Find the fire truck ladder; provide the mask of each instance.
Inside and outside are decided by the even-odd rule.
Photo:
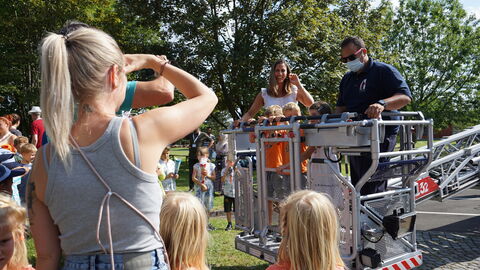
[[[416,202],[420,203],[430,199],[442,201],[448,198],[480,183],[480,125],[476,125],[459,133],[452,135],[433,144],[433,160],[428,167],[426,172],[422,173],[416,182]],[[398,180],[389,181],[389,186],[398,186]]]

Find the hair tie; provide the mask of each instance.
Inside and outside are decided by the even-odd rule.
[[[69,40],[69,37],[66,33],[65,35],[62,35],[62,37],[65,41],[65,44],[68,48],[70,44]]]

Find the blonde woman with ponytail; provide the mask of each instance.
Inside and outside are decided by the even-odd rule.
[[[37,252],[37,269],[58,269],[61,255],[65,255],[63,270],[84,268],[95,269],[169,269],[165,247],[158,231],[162,197],[155,173],[158,159],[166,146],[190,133],[206,119],[217,103],[216,95],[196,78],[186,72],[171,65],[165,56],[139,55],[155,72],[169,81],[186,97],[185,101],[169,107],[161,107],[132,118],[122,118],[115,115],[125,97],[126,73],[129,69],[126,65],[124,55],[113,38],[100,30],[83,27],[64,35],[50,33],[41,42],[41,103],[46,131],[50,141],[40,149],[32,170],[27,193],[31,228]],[[74,105],[77,109],[77,116],[74,121]]]
[[[207,215],[205,209],[198,198],[187,192],[174,192],[167,195],[162,207],[160,219],[161,221],[160,233],[165,242],[166,250],[170,257],[171,270],[208,270],[206,263],[206,253],[208,241],[207,220]]]
[[[281,209],[282,239],[279,250],[277,263],[267,268],[267,270],[344,270],[344,264],[341,258],[339,248],[339,237],[337,216],[333,205],[327,196],[323,194],[307,190],[292,193],[284,202]]]

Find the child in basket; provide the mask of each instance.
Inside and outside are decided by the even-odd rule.
[[[197,157],[199,162],[195,164],[193,168],[192,179],[195,184],[195,192],[196,196],[203,204],[207,211],[209,216],[213,206],[214,193],[213,182],[212,182],[215,178],[215,165],[209,161],[209,147],[199,147],[197,151]],[[207,227],[211,230],[214,230],[214,228],[210,223]]]
[[[300,157],[302,164],[302,168],[306,160],[310,159],[310,179],[307,180],[310,183],[309,188],[315,191],[327,193],[332,199],[332,201],[336,208],[340,210],[344,210],[344,197],[341,183],[338,181],[334,171],[341,172],[337,163],[335,163],[331,166],[324,161],[328,159],[333,160],[337,159],[334,154],[332,154],[329,148],[311,146],[301,153]],[[309,116],[320,116],[324,114],[331,114],[332,110],[328,103],[321,101],[317,101],[309,107]],[[286,164],[278,169],[284,170],[289,168],[289,164]],[[320,120],[312,120],[311,123],[316,123]]]
[[[268,267],[267,270],[344,270],[344,264],[340,255],[338,231],[338,224],[336,212],[328,197],[320,193],[307,190],[303,190],[291,194],[284,202],[281,208],[281,218],[282,240],[278,252],[277,263]]]
[[[282,161],[283,165],[277,168],[277,173],[284,175],[284,180],[283,184],[276,187],[283,190],[278,192],[278,193],[282,195],[278,198],[283,199],[287,197],[292,189],[290,186],[290,172],[285,170],[290,168],[290,147],[289,142],[283,142],[282,145]],[[299,106],[294,102],[289,102],[282,108],[283,114],[287,119],[293,116],[301,116],[301,111]],[[307,186],[307,161],[305,160],[301,162],[301,185],[300,189],[305,189]],[[300,154],[304,153],[307,149],[307,147],[303,141],[300,145]],[[300,130],[302,137],[303,135],[303,130]]]
[[[338,163],[332,163],[333,167],[323,161],[327,159],[332,160],[337,160],[337,157],[332,152],[330,148],[320,147],[309,147],[301,160],[310,158],[310,168],[311,170],[310,175],[311,189],[316,191],[325,193],[330,196],[335,207],[340,210],[344,209],[344,198],[342,186],[340,182],[337,179],[335,172],[341,172]],[[316,101],[309,109],[309,114],[312,116],[319,116],[325,114],[331,114],[332,110],[328,103],[321,101]]]
[[[231,159],[227,159],[224,167],[221,172],[221,180],[223,184],[224,192],[224,211],[226,214],[228,224],[225,230],[228,231],[232,229],[232,212],[235,212],[235,171],[238,175],[238,169],[233,167],[234,163]]]
[[[165,179],[161,182],[166,193],[168,193],[176,190],[176,181],[179,177],[179,175],[175,173],[175,162],[169,158],[170,148],[171,147],[167,146],[162,153],[161,158],[159,162],[159,165],[160,169],[163,169],[163,175],[165,175]]]
[[[10,196],[4,193],[0,193],[0,269],[5,270],[34,270],[29,264],[27,258],[27,250],[25,242],[25,234],[26,210],[13,201]]]
[[[204,208],[198,199],[191,194],[186,192],[171,192],[166,197],[162,205],[160,217],[161,224],[160,229],[160,234],[164,241],[166,250],[169,256],[171,270],[208,270],[206,263],[206,253],[208,240],[207,223],[207,216]]]
[[[269,143],[265,143],[265,169],[275,169],[282,165],[282,144],[279,142],[273,142]],[[283,176],[274,171],[266,171],[267,193],[267,197],[271,199],[268,200],[268,225],[272,225],[273,213],[273,203],[272,199],[279,196],[275,193],[275,186],[279,181],[283,181]],[[283,117],[282,111],[282,107],[278,105],[272,105],[267,107],[265,111],[264,116],[259,118],[259,122],[260,122],[267,118],[271,120]],[[271,132],[265,132],[265,137],[277,137],[283,133],[279,131],[273,131]],[[250,132],[250,142],[255,142],[254,134]]]

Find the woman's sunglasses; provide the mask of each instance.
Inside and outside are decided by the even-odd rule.
[[[359,49],[359,50],[352,54],[346,57],[340,58],[340,61],[344,63],[346,63],[350,61],[352,61],[356,59],[356,55],[364,49],[362,48]]]

